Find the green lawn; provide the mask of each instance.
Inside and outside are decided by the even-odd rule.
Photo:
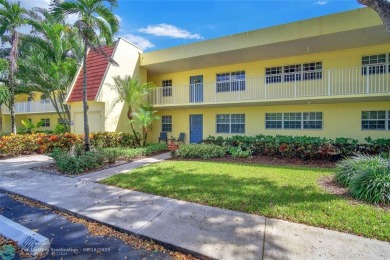
[[[244,212],[250,213],[328,228],[373,238],[390,241],[390,212],[376,207],[363,204],[353,203],[341,197],[327,193],[321,189],[317,183],[318,178],[335,173],[332,169],[321,169],[297,167],[281,167],[234,163],[205,162],[191,161],[171,161],[152,165],[127,173],[116,175],[102,181],[103,183],[173,198]]]

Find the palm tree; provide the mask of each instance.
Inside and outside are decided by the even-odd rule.
[[[8,58],[9,66],[8,80],[8,84],[10,99],[9,101],[11,117],[11,124],[12,132],[16,134],[16,129],[14,107],[13,109],[14,104],[15,92],[16,85],[15,80],[15,75],[18,69],[17,65],[19,41],[20,35],[17,30],[22,26],[28,24],[28,20],[26,16],[27,11],[25,8],[21,7],[19,2],[14,3],[10,3],[9,0],[0,0],[0,35],[11,45],[10,53]]]
[[[134,122],[133,118],[134,114],[133,113],[139,105],[140,106],[143,102],[145,97],[150,93],[152,89],[156,87],[153,83],[143,83],[142,85],[138,78],[133,78],[130,76],[124,76],[123,79],[120,75],[113,78],[114,82],[114,87],[118,93],[118,98],[117,102],[123,102],[128,106],[127,116],[130,122],[130,125],[136,141],[139,146],[141,143],[136,132],[133,124]]]
[[[161,119],[160,118],[160,117],[154,114],[158,111],[155,111],[152,105],[146,104],[148,105],[140,106],[137,111],[133,113],[134,115],[138,120],[139,124],[142,129],[142,136],[143,142],[142,146],[145,146],[148,134],[148,133],[151,129],[151,128],[153,121]]]
[[[65,129],[69,132],[70,112],[69,108],[65,103],[65,98],[70,88],[70,86],[77,70],[77,60],[72,58],[68,57],[67,53],[70,51],[80,52],[74,49],[79,47],[72,45],[71,39],[73,38],[69,27],[65,25],[62,19],[54,16],[45,9],[35,8],[34,12],[30,12],[31,19],[30,23],[34,29],[34,34],[23,37],[23,40],[20,63],[20,78],[33,90],[43,93],[44,97],[49,98],[62,122],[64,122]]]
[[[381,18],[386,29],[390,37],[390,1],[388,0],[357,0],[357,2],[370,8],[377,12],[380,17]]]
[[[117,6],[117,0],[67,0],[62,2],[56,1],[53,9],[55,14],[67,16],[66,15],[76,14],[78,18],[74,25],[77,29],[79,34],[82,38],[84,43],[83,62],[83,100],[84,122],[84,143],[85,151],[90,151],[89,129],[88,120],[87,89],[87,56],[88,48],[102,55],[111,62],[115,62],[102,50],[100,43],[100,38],[104,39],[106,44],[111,44],[113,41],[113,35],[119,30],[119,22],[117,18],[113,13],[111,8]],[[109,4],[108,8],[105,4]]]

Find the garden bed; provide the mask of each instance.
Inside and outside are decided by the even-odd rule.
[[[259,155],[257,156],[253,156],[249,158],[234,158],[230,155],[226,155],[223,157],[206,159],[202,159],[202,161],[221,162],[243,163],[258,164],[266,165],[283,166],[295,166],[327,168],[333,168],[336,166],[336,162],[329,161],[315,160],[302,160],[298,158],[282,158],[266,156]],[[174,157],[168,160],[177,161],[199,161],[199,159],[193,159],[177,157]]]
[[[54,163],[34,168],[34,170],[69,176],[77,176],[90,173],[95,172],[129,163],[135,160],[139,160],[148,157],[153,156],[167,152],[167,148],[165,144],[151,144],[144,147],[132,148],[119,147],[117,148],[106,148],[98,150],[92,150],[88,152],[81,151],[77,152],[80,155],[71,154],[65,151],[57,149],[51,154],[55,162]]]

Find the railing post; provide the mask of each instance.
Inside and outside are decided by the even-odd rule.
[[[267,85],[266,78],[264,78],[264,83],[265,81],[264,88],[264,98],[266,101],[267,97]]]
[[[294,96],[296,99],[297,95],[297,78],[294,78]]]
[[[369,67],[368,66],[364,69],[366,69],[366,92],[368,95],[369,91],[369,77],[370,79],[369,74]]]
[[[328,96],[330,96],[331,90],[331,70],[328,70]]]

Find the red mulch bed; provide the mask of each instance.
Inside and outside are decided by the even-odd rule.
[[[171,158],[170,160],[192,161],[196,161],[203,160],[201,161],[224,162],[235,162],[244,163],[261,164],[265,165],[284,166],[297,166],[327,168],[333,168],[336,166],[336,162],[329,161],[309,160],[302,160],[298,158],[282,158],[263,156],[254,156],[250,158],[234,158],[230,155],[225,155],[227,156],[221,158],[203,159],[186,159],[178,157]]]

